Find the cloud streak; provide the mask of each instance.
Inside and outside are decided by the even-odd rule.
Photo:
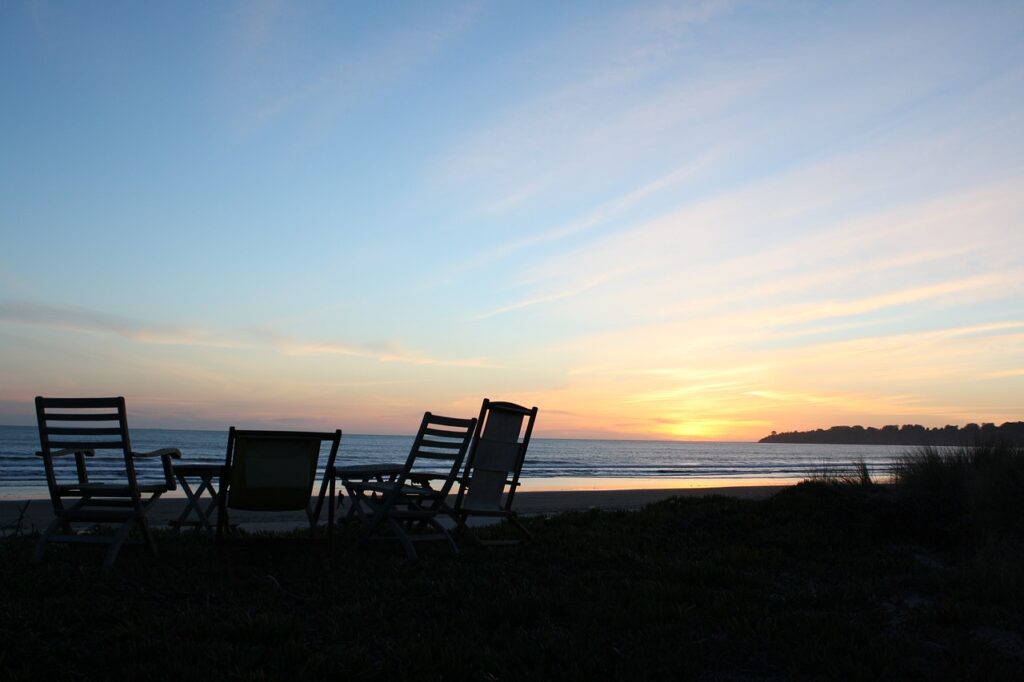
[[[253,349],[268,348],[286,356],[319,355],[339,355],[385,363],[393,363],[428,366],[476,368],[494,368],[493,364],[482,358],[441,358],[396,347],[384,349],[366,345],[298,339],[263,330],[229,333],[206,330],[194,327],[160,325],[150,326],[130,318],[87,309],[48,305],[20,301],[0,300],[0,322],[84,333],[116,335],[137,343],[229,349]]]

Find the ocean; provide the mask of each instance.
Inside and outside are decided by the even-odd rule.
[[[523,489],[592,489],[660,487],[707,487],[717,485],[787,484],[798,481],[824,469],[846,470],[863,461],[874,475],[886,476],[894,459],[908,449],[902,446],[879,446],[634,440],[558,439],[533,438],[523,468]],[[0,500],[47,495],[42,460],[33,454],[39,448],[38,432],[35,426],[0,426]],[[143,451],[164,447],[178,447],[183,453],[182,463],[222,463],[227,439],[227,431],[134,429],[130,432],[134,450]],[[337,464],[366,464],[404,461],[414,437],[344,434]],[[116,474],[113,464],[107,469],[89,467],[94,481]],[[153,480],[161,474],[155,467],[144,467],[139,471],[143,480]],[[64,458],[62,473],[73,478],[73,458]]]

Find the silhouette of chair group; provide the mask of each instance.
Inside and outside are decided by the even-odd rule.
[[[349,517],[358,516],[364,521],[364,537],[369,538],[393,538],[399,541],[409,559],[415,561],[418,555],[412,543],[424,540],[444,540],[455,554],[458,548],[448,528],[438,519],[445,515],[455,523],[455,532],[464,532],[475,540],[466,523],[471,516],[507,518],[524,535],[530,535],[519,522],[512,506],[538,408],[526,408],[509,402],[493,402],[485,398],[478,418],[464,420],[425,414],[404,465],[377,467],[336,467],[334,474],[349,495]],[[454,502],[449,504],[450,492],[456,482],[460,485]]]
[[[484,399],[478,418],[460,419],[426,413],[404,464],[373,466],[335,466],[343,431],[320,432],[229,429],[227,450],[224,465],[172,465],[182,454],[176,447],[142,453],[131,450],[124,398],[35,398],[43,462],[55,518],[38,540],[33,556],[38,562],[51,542],[102,543],[109,545],[103,566],[110,567],[136,527],[152,554],[157,554],[146,513],[162,495],[176,488],[175,474],[195,474],[202,468],[219,477],[220,488],[216,495],[218,538],[229,529],[229,510],[305,512],[313,537],[325,504],[328,508],[327,535],[333,537],[336,507],[343,498],[338,483],[348,492],[350,507],[346,519],[358,518],[363,521],[363,538],[396,538],[412,561],[418,557],[412,543],[424,540],[445,540],[456,554],[459,550],[449,529],[438,517],[450,518],[455,531],[476,539],[466,526],[470,516],[504,517],[528,537],[511,508],[538,409]],[[137,464],[159,461],[159,472],[148,471],[157,483],[140,483]],[[76,532],[76,525],[116,524],[113,534]],[[66,457],[74,460],[74,482],[57,482],[69,472],[58,464]],[[322,452],[328,451],[318,494],[311,500]],[[104,480],[90,479],[89,461],[100,463]],[[460,485],[453,501],[449,495],[456,482]],[[106,458],[96,456],[102,451],[115,452]],[[198,505],[191,494],[189,505]]]

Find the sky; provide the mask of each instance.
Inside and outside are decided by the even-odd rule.
[[[341,428],[348,433],[412,433],[424,411],[474,417],[484,396],[538,407],[537,436],[751,441],[775,431],[846,425],[999,423],[1024,419],[1024,2],[274,2],[9,2],[0,4],[0,424],[32,424],[34,396],[126,396],[132,426]]]

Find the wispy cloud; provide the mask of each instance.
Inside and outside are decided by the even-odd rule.
[[[199,347],[249,349],[268,348],[284,355],[341,355],[387,363],[398,363],[414,365],[477,368],[494,368],[494,364],[483,358],[450,358],[436,357],[403,348],[396,344],[377,345],[355,344],[295,338],[265,330],[247,330],[243,332],[213,331],[194,327],[163,325],[147,325],[131,318],[80,308],[56,306],[19,301],[0,300],[0,322],[95,334],[112,334],[138,343]]]
[[[370,46],[355,52],[342,40],[327,54],[306,54],[300,65],[292,64],[286,74],[276,74],[275,62],[285,57],[277,48],[274,38],[282,23],[294,31],[294,24],[314,23],[325,20],[311,15],[309,8],[270,0],[256,3],[243,3],[244,17],[240,22],[230,69],[234,73],[256,70],[268,70],[270,77],[253,82],[246,78],[237,80],[251,83],[251,89],[245,92],[244,101],[249,104],[240,112],[239,130],[243,137],[260,130],[289,113],[301,110],[303,119],[312,125],[321,127],[331,123],[349,107],[383,90],[424,65],[471,25],[479,9],[475,2],[431,14],[428,21],[413,25],[389,25],[387,31],[380,33]]]
[[[574,297],[617,278],[633,267],[624,267],[618,270],[610,270],[602,272],[594,277],[580,281],[570,288],[558,291],[544,293],[534,296],[521,299],[513,303],[496,308],[477,315],[474,319],[483,320],[514,311],[545,303]]]
[[[716,148],[681,166],[622,195],[605,201],[574,220],[529,234],[521,238],[501,244],[481,253],[451,269],[440,277],[441,280],[449,280],[468,271],[480,269],[511,256],[521,251],[568,239],[606,225],[625,214],[634,207],[653,196],[682,186],[721,160],[728,150],[722,148]]]
[[[399,363],[426,366],[481,368],[493,368],[497,366],[485,358],[449,359],[439,358],[399,348],[388,350],[375,350],[364,347],[328,342],[317,342],[281,339],[273,345],[285,355],[340,355],[371,359],[386,363]]]
[[[913,198],[892,206],[858,208],[853,215],[818,216],[816,230],[782,231],[775,241],[763,238],[789,221],[804,221],[798,209],[809,190],[817,206],[840,205],[850,201],[847,186],[858,185],[857,179],[830,185],[819,180],[864,165],[859,153],[736,190],[593,240],[567,254],[559,253],[526,270],[522,282],[539,293],[525,299],[553,303],[540,294],[551,289],[570,292],[587,291],[586,283],[603,276],[620,279],[603,299],[593,301],[594,309],[620,309],[628,303],[630,314],[664,318],[723,315],[731,305],[747,312],[761,307],[760,317],[834,317],[899,305],[899,297],[925,299],[952,295],[956,286],[989,297],[1005,284],[1007,294],[1020,286],[1024,262],[1014,244],[1024,247],[1024,233],[1012,232],[1024,203],[1018,190],[1020,177],[993,182],[971,181],[965,188],[936,197]],[[758,243],[758,248],[730,249],[725,246],[748,239]],[[635,265],[644,277],[627,282],[622,277],[632,271],[622,264]],[[961,235],[965,224],[973,225],[972,238],[965,241]],[[950,273],[988,271],[989,273],[951,278]]]
[[[166,325],[146,325],[127,317],[105,313],[84,308],[59,306],[11,300],[0,300],[0,321],[10,323],[89,333],[112,334],[138,342],[174,345],[198,345],[229,348],[243,347],[247,344],[194,327]]]

